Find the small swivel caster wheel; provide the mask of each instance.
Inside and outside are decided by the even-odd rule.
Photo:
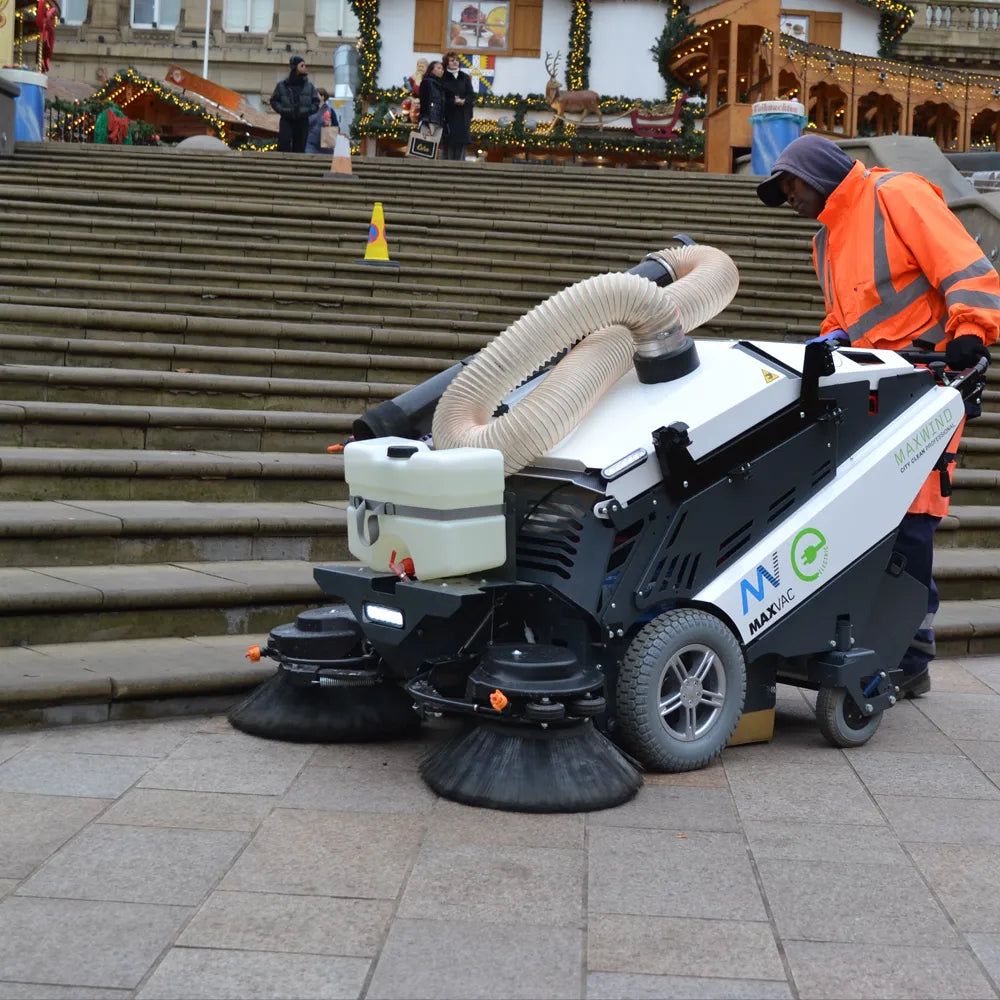
[[[821,733],[831,745],[841,748],[857,747],[866,744],[879,726],[883,714],[881,711],[868,714],[863,713],[848,694],[846,689],[841,687],[821,687],[818,693],[816,707],[817,720]]]

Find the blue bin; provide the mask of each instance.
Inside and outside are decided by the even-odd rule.
[[[761,102],[753,106],[750,121],[752,127],[751,170],[754,175],[768,176],[771,172],[773,164],[783,150],[800,135],[807,123],[804,106],[796,102]]]
[[[45,138],[44,129],[45,98],[47,86],[47,75],[27,70],[11,69],[2,69],[0,75],[5,81],[15,84],[20,90],[19,96],[15,98],[15,109],[14,136],[17,141],[40,141]]]

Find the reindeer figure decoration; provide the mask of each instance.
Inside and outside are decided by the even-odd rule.
[[[566,112],[581,112],[580,125],[589,114],[595,114],[603,131],[603,119],[599,104],[599,95],[594,90],[564,91],[560,88],[556,75],[561,52],[557,51],[553,59],[551,53],[546,53],[545,67],[550,77],[546,85],[545,96],[547,104],[557,112],[552,124],[564,118]]]

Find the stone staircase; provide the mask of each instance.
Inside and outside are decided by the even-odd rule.
[[[330,181],[320,159],[272,154],[219,156],[162,150],[21,144],[4,166],[0,191],[0,646],[243,633],[255,638],[322,598],[312,578],[313,564],[347,558],[342,460],[325,449],[346,437],[355,416],[475,351],[546,296],[593,273],[627,269],[681,231],[730,253],[741,270],[738,298],[699,335],[793,340],[816,333],[823,306],[808,254],[812,224],[758,204],[749,178],[670,172],[356,160],[357,181]],[[953,509],[939,536],[938,575],[942,588],[941,645],[945,652],[1000,650],[1000,515],[1000,385],[995,380],[984,414],[964,439]],[[383,202],[390,252],[399,269],[361,263],[375,201]]]

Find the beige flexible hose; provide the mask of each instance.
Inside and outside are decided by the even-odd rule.
[[[678,276],[674,283],[664,288],[641,276],[625,273],[608,273],[585,279],[540,303],[481,350],[448,387],[435,409],[432,427],[434,446],[439,449],[469,446],[498,449],[503,453],[506,474],[514,473],[540,457],[574,429],[595,402],[633,366],[633,353],[657,354],[722,311],[734,297],[739,281],[736,265],[723,251],[707,246],[685,246],[652,253]],[[490,419],[505,395],[562,351],[576,344],[539,385],[501,417]]]

